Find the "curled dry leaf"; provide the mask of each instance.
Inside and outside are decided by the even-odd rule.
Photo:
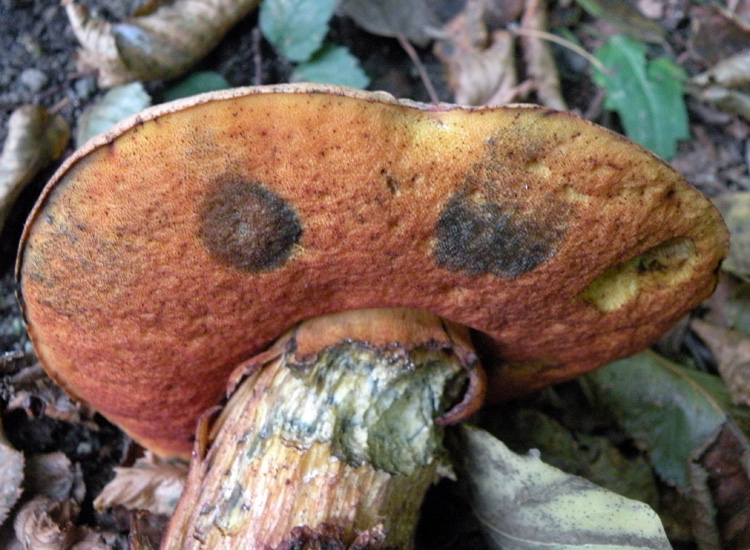
[[[74,32],[83,47],[78,58],[81,70],[97,70],[100,87],[107,87],[139,80],[171,79],[185,73],[193,64],[212,50],[227,31],[259,4],[259,0],[178,0],[174,3],[162,6],[153,13],[114,24],[92,17],[85,8],[70,0],[64,3]]]
[[[70,134],[69,126],[63,117],[58,114],[51,114],[43,107],[35,105],[24,105],[15,110],[9,118],[7,137],[0,156],[0,231],[15,200],[24,188],[43,167],[61,155],[67,144]]]
[[[66,550],[73,545],[77,537],[77,530],[75,522],[80,511],[79,506],[71,500],[59,502],[47,497],[39,496],[26,503],[19,511],[14,522],[15,533],[24,548],[39,550]]]
[[[746,281],[750,281],[750,192],[738,192],[736,193],[726,193],[714,199],[714,203],[721,212],[724,220],[730,232],[730,253],[728,258],[723,262],[722,269]],[[750,61],[750,55],[747,60]],[[748,68],[750,69],[750,62]]]
[[[692,498],[694,504],[693,529],[699,548],[704,549],[721,548],[727,550],[744,550],[750,547],[750,496],[750,464],[747,459],[750,454],[750,443],[740,429],[732,421],[726,421],[705,444],[691,455],[690,465]]]
[[[10,510],[14,505],[22,493],[21,484],[23,480],[24,458],[22,453],[13,448],[7,439],[2,428],[2,421],[0,418],[0,526],[4,522],[7,517]]]
[[[101,510],[118,505],[131,509],[147,510],[154,514],[171,515],[182,493],[188,468],[182,463],[161,460],[148,451],[143,458],[139,458],[132,467],[125,467],[115,468],[115,478],[107,484],[95,500],[94,505],[97,510]]]
[[[718,367],[722,377],[726,383],[731,394],[734,403],[746,405],[750,405],[750,337],[736,331],[695,319],[692,323],[692,327],[705,342],[714,354],[718,362]]]
[[[719,109],[739,115],[746,120],[750,120],[750,96],[744,91],[750,81],[750,50],[746,50],[738,54],[721,61],[709,70],[694,77],[687,83],[686,89],[692,96],[701,101],[714,105]]]
[[[435,43],[434,52],[446,68],[448,83],[453,92],[456,103],[466,105],[506,104],[518,98],[517,77],[514,61],[515,50],[513,37],[509,32],[500,30],[490,33],[485,23],[485,3],[481,0],[469,0],[465,9],[442,28],[447,37]]]
[[[546,32],[547,22],[546,2],[542,0],[528,0],[526,4],[526,8],[521,21],[521,28],[532,33],[525,33],[522,37],[523,52],[527,70],[534,83],[538,100],[544,105],[557,110],[567,110],[567,105],[562,95],[558,73],[552,53],[548,42],[533,34],[536,31]]]

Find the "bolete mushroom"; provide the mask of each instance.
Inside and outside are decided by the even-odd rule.
[[[361,547],[408,546],[416,508],[440,463],[440,424],[460,419],[480,406],[485,392],[491,401],[510,397],[568,379],[646,347],[682,315],[711,293],[727,244],[727,233],[714,206],[663,162],[625,138],[568,114],[530,105],[478,108],[419,104],[385,95],[309,84],[219,91],[149,109],[88,143],[65,162],[44,191],[26,226],[16,268],[25,321],[40,360],[55,380],[161,456],[189,455],[199,417],[222,399],[232,372],[231,388],[240,384],[207,456],[195,452],[189,487],[170,530],[168,548],[202,544],[220,549],[237,540],[246,548],[280,547],[304,540],[338,540]]]

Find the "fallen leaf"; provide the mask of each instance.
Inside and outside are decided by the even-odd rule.
[[[750,457],[750,444],[745,436],[733,422],[727,422],[720,427],[705,444],[692,455],[690,465],[693,499],[696,508],[694,512],[694,531],[700,549],[747,550],[750,546]]]
[[[609,72],[594,71],[594,81],[607,91],[605,107],[618,113],[627,134],[630,138],[668,160],[675,155],[678,141],[689,137],[687,109],[683,97],[684,71],[665,57],[647,61],[645,45],[624,35],[617,35],[610,38],[595,54]]]
[[[578,4],[592,16],[599,18],[611,25],[620,32],[646,42],[657,43],[665,43],[666,32],[664,28],[656,22],[646,17],[634,6],[629,2],[621,0],[575,0]]]
[[[70,135],[70,129],[64,118],[58,114],[50,114],[44,107],[33,105],[26,105],[18,108],[11,115],[8,122],[8,133],[0,157],[0,231],[15,200],[24,188],[42,168],[60,156],[65,149]]]
[[[334,12],[337,0],[266,0],[261,5],[259,17],[259,26],[265,38],[281,53],[289,60],[295,62],[301,62],[309,60],[321,47],[329,28],[328,23]]]
[[[316,82],[364,89],[369,83],[369,79],[359,64],[359,60],[344,47],[325,44],[309,61],[298,64],[294,69],[290,81],[295,82]]]
[[[87,9],[71,0],[64,0],[64,5],[74,33],[81,45],[78,62],[82,71],[97,71],[99,86],[108,87],[136,81],[177,78],[215,47],[228,30],[257,6],[260,0],[179,0],[167,5],[163,5],[148,15],[134,17],[119,23],[110,23],[91,16]]]
[[[477,427],[461,426],[460,430],[462,445],[463,466],[472,487],[472,507],[493,547],[504,550],[554,548],[562,550],[603,548],[616,549],[671,549],[662,525],[655,512],[646,505],[620,496],[599,487],[583,478],[572,476],[542,462],[537,453],[531,452],[525,456],[514,454],[500,441]]]
[[[27,460],[25,487],[29,494],[45,496],[60,502],[70,499],[80,504],[84,498],[86,490],[80,465],[71,463],[70,459],[61,452],[49,453],[29,456]]]
[[[521,36],[524,57],[526,64],[526,69],[535,86],[536,95],[540,103],[551,108],[559,110],[568,110],[567,105],[562,95],[558,72],[553,55],[549,46],[549,42],[533,34],[540,31],[546,32],[547,24],[546,2],[542,0],[527,0],[526,7],[521,22],[521,28],[532,33],[525,33]]]
[[[61,503],[47,497],[39,496],[23,505],[17,514],[14,523],[16,537],[21,543],[25,549],[42,550],[66,550],[75,543],[78,534],[75,522],[81,509],[72,499]]]
[[[151,99],[139,81],[121,86],[113,87],[100,99],[83,113],[78,122],[76,133],[76,147],[80,147],[87,141],[93,137],[108,130],[121,120],[142,110],[151,105]]]
[[[507,104],[518,97],[518,84],[515,63],[515,40],[511,32],[499,30],[490,33],[484,20],[487,14],[484,0],[469,0],[464,10],[442,28],[446,37],[435,42],[434,51],[445,67],[448,83],[454,95],[455,103],[465,105]]]
[[[730,232],[730,255],[721,266],[724,270],[746,281],[750,281],[750,192],[731,192],[720,195],[712,200],[720,211],[725,222]],[[750,61],[750,55],[747,60]]]
[[[2,420],[0,417],[0,525],[2,525],[14,505],[22,493],[21,484],[24,478],[24,458],[22,453],[14,449],[6,437],[2,425]]]
[[[730,414],[745,418],[750,415],[746,409],[734,405],[726,387],[718,377],[696,371],[672,362],[649,350],[610,364],[586,376],[598,396],[629,435],[648,452],[656,471],[666,482],[687,490],[690,484],[687,462],[691,452],[702,445]]]
[[[691,78],[686,85],[686,91],[700,101],[714,105],[720,109],[740,116],[746,120],[750,120],[750,95],[744,91],[750,80],[750,49],[749,49],[721,61],[708,70]]]
[[[691,33],[689,41],[689,50],[693,57],[703,62],[704,66],[712,66],[750,47],[750,25],[735,14],[723,7],[716,5],[695,5],[690,8],[690,19]]]
[[[750,336],[720,326],[707,323],[699,319],[694,319],[690,325],[712,351],[718,362],[718,369],[730,392],[734,403],[746,405],[750,405]]]
[[[439,17],[433,5],[426,0],[343,0],[340,4],[339,9],[342,14],[351,18],[361,27],[371,33],[391,37],[404,36],[410,41],[420,46],[425,46],[430,42],[441,25]]]
[[[164,461],[147,452],[145,456],[138,459],[132,467],[121,467],[115,468],[115,477],[104,488],[94,501],[95,508],[100,511],[118,505],[134,510],[147,510],[154,514],[171,515],[182,493],[188,468],[183,464]]]

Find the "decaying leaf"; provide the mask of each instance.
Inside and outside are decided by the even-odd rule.
[[[45,496],[60,502],[70,499],[80,504],[83,500],[85,495],[85,487],[82,472],[79,464],[74,465],[66,455],[61,452],[56,452],[29,456],[27,460],[26,474],[27,478],[25,486],[29,494]]]
[[[729,58],[742,51],[750,48],[750,25],[735,13],[717,4],[692,5],[690,9],[691,36],[689,45],[692,56],[704,62],[708,66],[714,65],[725,59]]]
[[[750,547],[750,460],[750,444],[745,436],[733,422],[727,421],[707,441],[705,445],[695,451],[691,457],[690,468],[692,487],[692,498],[695,508],[693,516],[694,533],[700,550],[709,550],[720,548],[726,550],[745,550]]]
[[[600,18],[622,32],[645,42],[665,43],[666,30],[655,21],[646,17],[633,5],[629,2],[621,0],[576,0],[588,13],[595,17]]]
[[[523,34],[521,38],[527,71],[534,82],[537,97],[540,103],[554,109],[561,110],[567,110],[567,105],[562,95],[558,73],[549,43],[532,33],[541,31],[546,33],[547,23],[547,12],[545,0],[528,0],[521,24],[522,29],[532,32]]]
[[[500,30],[490,32],[484,20],[486,13],[485,2],[481,0],[469,0],[464,10],[442,28],[446,37],[436,41],[434,48],[435,53],[445,66],[449,85],[454,94],[455,103],[467,105],[506,104],[518,98],[518,84],[515,63],[515,41],[511,32]]]
[[[434,6],[427,0],[342,0],[339,7],[341,13],[351,18],[360,26],[369,32],[383,36],[395,37],[400,35],[421,46],[427,45],[434,35],[436,30],[440,27],[440,22]]]
[[[727,415],[748,416],[747,410],[734,406],[723,382],[717,377],[690,369],[669,361],[653,352],[648,351],[610,364],[587,376],[604,404],[609,407],[621,426],[642,446],[646,449],[657,472],[667,482],[687,490],[690,484],[687,462],[691,452],[705,443],[714,431],[725,422]]]
[[[692,96],[701,101],[714,105],[720,109],[740,116],[746,120],[750,120],[750,95],[745,91],[750,79],[750,49],[749,49],[721,61],[707,71],[695,76],[688,81],[686,89]]]
[[[260,0],[179,0],[161,7],[152,13],[114,24],[92,17],[85,8],[71,0],[65,0],[64,4],[74,33],[83,47],[79,54],[79,65],[82,70],[96,70],[100,87],[108,87],[139,80],[143,81],[174,78],[182,74],[215,47],[228,30],[257,6]]]
[[[95,500],[94,505],[96,509],[101,510],[118,505],[134,510],[138,509],[147,510],[154,514],[171,515],[183,490],[187,469],[184,464],[168,462],[157,458],[148,451],[145,456],[137,460],[133,466],[128,468],[123,467],[115,468],[115,478],[107,484]]]
[[[78,122],[76,130],[76,146],[79,147],[89,139],[98,134],[105,132],[121,120],[142,110],[151,105],[151,99],[140,82],[135,82],[114,87],[93,105],[83,113]]]
[[[14,525],[16,537],[25,548],[37,550],[67,550],[76,540],[78,536],[78,530],[75,523],[80,511],[80,506],[73,501],[58,502],[47,497],[39,496],[26,503],[19,511],[15,519]]]
[[[22,453],[14,449],[6,437],[2,427],[2,420],[0,417],[0,526],[4,522],[12,508],[22,493],[21,484],[24,477],[24,458]]]
[[[721,266],[724,270],[746,281],[750,281],[750,192],[729,192],[713,199],[714,203],[721,212],[725,222],[730,232],[730,255]],[[750,55],[747,59],[750,63]],[[747,75],[750,77],[750,70]]]
[[[671,549],[658,515],[646,505],[609,492],[582,478],[567,474],[542,462],[536,452],[523,456],[513,453],[501,442],[482,430],[471,427],[461,427],[465,471],[472,487],[472,506],[494,548],[506,550],[546,548],[567,549],[585,548],[636,549]]]
[[[50,114],[44,107],[33,105],[26,105],[14,110],[9,119],[7,137],[0,156],[0,231],[12,205],[25,186],[33,179],[36,174],[50,162],[58,158],[66,147],[70,133],[69,126],[63,117],[58,114]]]
[[[750,405],[750,337],[739,332],[705,322],[695,318],[690,325],[709,347],[718,361],[718,368],[731,393],[733,401],[738,404]]]

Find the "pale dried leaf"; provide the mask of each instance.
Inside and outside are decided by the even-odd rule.
[[[24,477],[24,458],[22,453],[14,449],[6,437],[2,427],[2,420],[0,417],[0,526],[4,522],[12,508],[22,493],[21,484]]]
[[[40,496],[33,499],[24,505],[16,516],[14,524],[16,537],[26,549],[41,550],[67,550],[75,541],[78,535],[75,521],[80,511],[78,505],[71,501],[59,502],[49,498]]]
[[[750,337],[736,331],[695,319],[692,323],[692,327],[695,331],[704,341],[712,351],[718,362],[718,369],[730,392],[733,402],[737,404],[750,405]]]
[[[534,35],[535,31],[546,32],[547,23],[546,2],[542,0],[527,0],[526,9],[521,21],[521,28],[533,34],[526,33],[521,36],[524,57],[528,74],[534,82],[539,102],[551,108],[559,110],[567,110],[567,105],[562,95],[558,72],[548,41]]]
[[[720,109],[739,115],[746,120],[750,120],[750,96],[745,91],[750,79],[750,48],[738,54],[723,60],[707,71],[693,77],[686,86],[686,91],[699,100],[714,105]]]
[[[35,105],[24,105],[15,110],[11,115],[8,122],[8,133],[0,157],[0,231],[15,200],[24,188],[43,167],[60,156],[66,147],[70,133],[68,123],[58,114],[51,114],[43,107]]]
[[[490,34],[484,21],[485,13],[484,1],[478,0],[469,0],[464,11],[457,15],[442,29],[447,37],[436,42],[434,51],[445,67],[449,86],[453,92],[456,103],[466,105],[506,104],[518,98],[517,77],[514,61],[514,38],[508,31],[496,31]]]
[[[721,267],[737,277],[746,281],[750,281],[750,192],[724,193],[712,201],[720,211],[730,232],[730,254]]]
[[[553,548],[564,550],[591,548],[632,549],[670,549],[660,518],[646,505],[620,496],[599,487],[585,479],[567,474],[542,462],[536,452],[523,456],[513,453],[499,440],[477,428],[461,426],[463,465],[472,488],[472,506],[492,547],[505,550],[529,550],[541,548]]]
[[[138,459],[132,467],[125,467],[115,468],[115,478],[106,485],[94,502],[96,510],[103,510],[118,505],[135,510],[147,510],[154,514],[171,515],[182,493],[188,468],[183,464],[164,461],[148,452],[143,458]]]
[[[260,0],[178,0],[171,4],[162,6],[150,14],[113,24],[92,17],[85,8],[70,0],[65,0],[65,6],[74,34],[83,47],[79,54],[79,65],[82,70],[97,70],[100,87],[107,87],[139,80],[170,79],[182,74],[214,48],[229,29],[258,5]]]

